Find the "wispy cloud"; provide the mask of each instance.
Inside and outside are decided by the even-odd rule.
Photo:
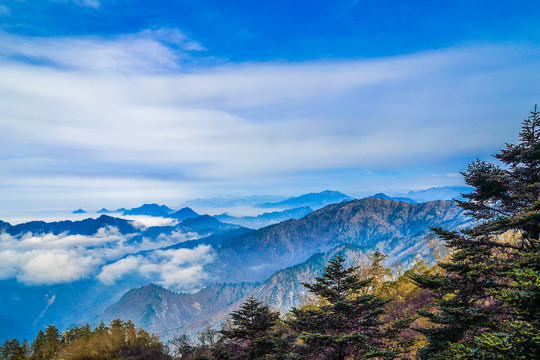
[[[158,28],[145,30],[136,34],[119,35],[105,38],[96,36],[78,37],[28,37],[10,34],[4,32],[0,33],[0,55],[6,59],[12,59],[64,68],[91,71],[99,71],[128,73],[133,72],[154,72],[178,69],[182,61],[189,57],[189,52],[205,50],[202,46],[196,42],[189,39],[177,29]]]
[[[426,178],[435,179],[431,174],[455,172],[474,156],[485,156],[495,151],[519,129],[519,121],[540,96],[539,84],[531,80],[538,76],[538,49],[529,45],[470,46],[387,58],[351,61],[329,61],[298,63],[220,64],[192,67],[187,71],[181,67],[183,54],[203,49],[177,30],[156,29],[112,38],[26,38],[3,33],[0,37],[0,48],[5,60],[0,65],[0,139],[3,143],[0,172],[6,198],[13,198],[13,189],[31,196],[56,196],[58,192],[82,199],[103,199],[125,193],[126,200],[138,193],[159,200],[219,185],[220,189],[257,187],[261,193],[276,188],[276,184],[307,184],[311,175],[320,173],[318,189],[331,187],[334,174],[356,173],[363,174],[426,168]],[[366,185],[349,183],[344,191]]]

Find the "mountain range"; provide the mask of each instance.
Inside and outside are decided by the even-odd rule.
[[[418,202],[425,202],[435,200],[449,200],[456,199],[461,200],[462,198],[461,194],[467,194],[471,192],[474,188],[467,186],[444,186],[442,187],[433,187],[428,189],[413,191],[408,192],[405,196],[414,200]]]
[[[0,338],[6,336],[32,339],[38,330],[51,323],[61,329],[72,325],[116,318],[131,319],[138,325],[157,332],[185,326],[200,318],[199,325],[217,324],[251,294],[267,301],[283,312],[300,302],[306,294],[301,282],[310,281],[320,274],[328,260],[338,252],[346,254],[350,262],[376,250],[389,254],[388,265],[400,263],[408,266],[416,255],[428,253],[429,226],[440,226],[450,229],[467,227],[469,221],[455,204],[449,201],[435,201],[415,203],[375,197],[356,200],[337,192],[323,192],[266,204],[284,207],[309,203],[318,207],[326,201],[338,201],[314,211],[309,207],[292,208],[251,217],[216,216],[202,215],[187,207],[175,211],[162,205],[148,204],[129,210],[132,214],[173,218],[176,222],[167,226],[145,226],[135,221],[103,215],[96,219],[51,222],[35,221],[14,225],[0,220],[0,233],[13,238],[14,249],[51,240],[64,246],[80,241],[93,256],[102,256],[94,273],[73,280],[50,284],[26,284],[24,274],[0,279]],[[289,220],[254,230],[230,222],[241,220],[253,225],[260,221],[280,221],[284,216]],[[71,252],[76,251],[87,257],[77,246]],[[190,325],[193,332],[201,329]]]
[[[309,214],[298,220],[291,220],[257,230],[221,243],[216,260],[208,270],[219,278],[231,281],[261,281],[277,270],[302,262],[317,252],[326,252],[341,244],[350,244],[366,248],[385,243],[389,250],[399,248],[405,244],[413,244],[426,236],[430,231],[427,226],[442,226],[448,228],[456,228],[463,225],[466,221],[462,213],[451,201],[438,201],[416,204],[373,198],[367,198],[330,205]]]
[[[202,199],[203,198],[194,199],[186,201],[181,204],[182,207],[201,208],[223,208],[246,207],[251,207],[262,203],[279,202],[287,199],[287,197],[270,195],[268,196],[252,195],[250,196],[230,196],[206,198]]]
[[[236,217],[228,215],[227,213],[214,216],[214,217],[223,222],[234,224],[256,229],[291,219],[300,219],[314,210],[308,206],[305,207],[299,207],[281,211],[267,212],[257,216],[250,216]]]
[[[305,194],[297,197],[293,197],[279,202],[268,202],[257,205],[258,207],[265,208],[275,208],[290,209],[300,207],[309,207],[313,209],[319,209],[330,204],[351,200],[352,198],[340,192],[336,191],[325,190],[321,192]]]
[[[204,270],[210,275],[210,284],[198,292],[186,294],[178,293],[153,285],[131,290],[94,321],[118,318],[130,319],[139,325],[166,335],[171,330],[194,333],[209,325],[215,325],[224,319],[230,311],[235,310],[248,296],[253,295],[269,303],[283,313],[303,300],[307,294],[301,283],[311,281],[321,273],[328,260],[338,252],[346,256],[350,263],[376,249],[390,255],[391,263],[411,263],[416,255],[428,252],[429,225],[455,229],[467,226],[468,220],[452,202],[442,201],[414,204],[376,198],[370,198],[331,205],[311,213],[299,220],[291,220],[257,230],[221,239],[212,245],[216,250],[216,257],[214,261],[206,265]]]
[[[417,203],[416,201],[410,198],[406,197],[392,197],[387,195],[383,193],[378,193],[368,197],[371,198],[379,198],[389,200],[393,200],[400,201],[408,203]]]
[[[148,237],[154,239],[161,235],[169,235],[174,232],[181,232],[185,233],[190,232],[203,236],[239,228],[238,225],[222,223],[217,219],[208,215],[204,215],[195,217],[190,217],[172,226],[161,226],[145,227],[133,221],[106,215],[102,215],[96,219],[90,218],[78,221],[72,221],[68,220],[56,222],[35,221],[13,225],[7,222],[0,220],[0,232],[4,232],[13,236],[20,236],[29,233],[35,235],[51,234],[56,235],[64,234],[69,235],[85,235],[89,236],[94,235],[101,229],[108,228],[113,228],[123,235],[132,234],[134,239],[140,239],[144,237]]]

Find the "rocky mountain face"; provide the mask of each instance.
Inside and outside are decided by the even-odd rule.
[[[107,309],[102,315],[95,319],[95,322],[102,321],[107,323],[114,319],[130,319],[137,325],[150,330],[155,333],[160,333],[165,338],[171,337],[178,333],[195,333],[208,326],[221,321],[226,318],[230,311],[236,309],[238,303],[252,294],[259,284],[241,283],[239,284],[221,284],[205,288],[194,294],[175,293],[162,287],[153,284],[128,291],[121,300]]]
[[[451,201],[436,201],[418,204],[413,204],[377,198],[367,198],[327,206],[300,219],[287,221],[230,239],[221,243],[218,249],[218,257],[207,270],[219,281],[263,281],[276,271],[303,262],[316,253],[324,253],[341,244],[350,244],[368,249],[384,243],[388,249],[396,247],[411,247],[426,237],[430,232],[428,226],[442,226],[446,228],[458,228],[466,225],[467,220],[460,209]]]

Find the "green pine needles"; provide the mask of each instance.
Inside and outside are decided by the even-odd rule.
[[[336,360],[374,358],[385,359],[392,359],[405,350],[407,344],[399,342],[397,334],[404,328],[408,326],[412,319],[397,322],[392,326],[384,327],[380,317],[388,301],[366,291],[371,285],[373,279],[360,280],[353,267],[344,268],[344,259],[339,253],[335,258],[331,259],[329,265],[325,268],[323,276],[316,278],[315,284],[303,284],[312,293],[321,299],[323,304],[316,307],[293,308],[288,323],[292,330],[299,334],[300,344],[297,349],[298,354],[304,359],[331,359]]]
[[[465,200],[457,202],[474,220],[474,226],[459,232],[449,231],[439,228],[433,229],[452,251],[451,259],[438,265],[443,270],[434,275],[413,275],[412,280],[419,286],[435,294],[436,310],[422,313],[433,325],[419,330],[426,335],[429,343],[421,352],[421,359],[540,359],[540,244],[538,239],[540,231],[540,118],[535,106],[529,118],[523,121],[519,144],[509,144],[494,157],[502,162],[501,166],[478,160],[469,165],[467,171],[463,173],[466,183],[474,188],[473,192],[464,196]]]

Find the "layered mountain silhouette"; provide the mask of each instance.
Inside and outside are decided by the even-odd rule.
[[[155,216],[166,217],[175,211],[164,205],[160,205],[153,203],[151,204],[145,204],[139,207],[124,211],[122,215],[138,215]]]
[[[299,207],[281,211],[269,212],[256,216],[252,216],[236,217],[225,214],[214,216],[218,219],[223,222],[235,224],[256,229],[291,219],[300,219],[314,210],[309,207]]]
[[[392,197],[387,195],[383,193],[378,193],[368,197],[371,198],[379,198],[389,200],[393,200],[400,201],[408,203],[416,203],[416,201],[410,198],[404,197]]]
[[[287,221],[261,229],[230,236],[222,236],[211,243],[216,250],[216,260],[203,269],[212,275],[211,279],[217,283],[193,294],[178,294],[157,286],[151,286],[131,290],[116,304],[110,307],[99,319],[104,320],[116,318],[131,319],[137,324],[157,332],[165,332],[169,329],[187,326],[182,332],[195,333],[210,324],[215,324],[225,319],[229,312],[236,309],[248,296],[253,295],[269,303],[283,312],[300,303],[308,295],[301,282],[309,282],[321,274],[329,259],[339,252],[346,256],[351,263],[357,258],[376,249],[389,254],[392,262],[410,263],[415,255],[427,252],[427,243],[430,232],[428,226],[443,226],[450,229],[466,227],[469,221],[452,202],[442,201],[414,204],[377,198],[368,198],[331,205],[309,214],[302,219]],[[180,248],[195,244],[177,244],[173,248]]]
[[[410,191],[406,196],[418,202],[423,202],[435,200],[443,200],[462,199],[461,194],[466,194],[471,192],[474,188],[467,186],[445,186],[441,187],[433,187],[428,189],[416,191]]]
[[[125,213],[123,212],[128,211],[124,208],[120,208],[116,210],[109,210],[105,208],[102,208],[102,209],[96,212],[97,213],[105,214],[112,213]]]
[[[178,221],[183,221],[192,218],[196,218],[200,215],[199,214],[195,212],[195,211],[188,207],[185,207],[181,209],[168,215],[168,217],[174,218],[180,220]]]
[[[309,207],[313,209],[319,209],[327,205],[352,200],[352,198],[340,192],[336,191],[325,190],[321,192],[305,194],[297,197],[293,197],[283,201],[275,202],[268,202],[257,205],[262,208],[279,208],[288,209],[300,207]]]
[[[47,234],[52,234],[56,235],[64,233],[71,235],[95,235],[101,228],[113,227],[123,234],[128,234],[140,232],[139,228],[133,225],[132,221],[105,215],[102,215],[96,219],[90,218],[78,221],[70,221],[70,220],[54,222],[35,221],[13,225],[0,220],[0,232],[5,232],[13,236],[29,233],[34,235]]]
[[[182,203],[182,206],[186,206],[194,208],[221,208],[248,207],[257,205],[263,203],[278,202],[286,199],[286,197],[280,196],[268,196],[252,195],[250,196],[230,196],[216,197],[201,199],[201,198],[189,200]]]
[[[109,229],[116,234],[125,235],[126,243],[139,242],[146,247],[133,246],[137,252],[126,253],[122,259],[137,258],[143,263],[170,254],[173,249],[179,257],[185,250],[207,249],[208,261],[201,263],[200,271],[204,273],[188,294],[178,294],[157,286],[139,287],[157,280],[128,272],[118,283],[105,285],[95,278],[88,278],[65,284],[30,286],[18,283],[16,278],[2,280],[2,288],[7,291],[0,295],[0,324],[10,327],[13,336],[33,338],[39,329],[52,323],[60,328],[97,319],[129,318],[152,331],[165,331],[174,325],[178,327],[200,319],[204,325],[221,321],[227,314],[252,294],[269,301],[275,308],[285,311],[307,295],[301,282],[309,281],[319,275],[330,257],[339,251],[351,259],[376,250],[389,254],[389,265],[393,262],[409,263],[415,255],[427,251],[428,226],[440,226],[450,229],[457,229],[468,225],[468,220],[452,201],[434,201],[417,204],[378,198],[369,198],[360,200],[345,200],[309,213],[302,218],[290,220],[255,230],[223,222],[212,216],[198,214],[190,208],[184,208],[176,212],[158,205],[149,207],[143,205],[138,213],[148,215],[150,209],[168,213],[167,216],[178,216],[175,225],[146,227],[135,221],[103,215],[95,219],[52,222],[35,221],[14,225],[0,221],[0,231],[20,239],[31,234],[35,236],[50,234],[97,236],[101,229]],[[104,265],[113,264],[117,257]],[[101,317],[95,318],[107,308]],[[168,238],[166,246],[161,244]],[[198,287],[204,290],[194,292]]]

